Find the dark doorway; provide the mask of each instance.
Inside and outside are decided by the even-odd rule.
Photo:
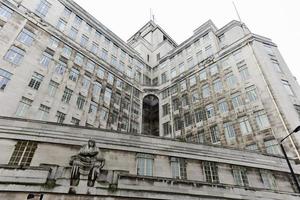
[[[152,94],[145,96],[143,100],[143,105],[142,124],[142,134],[147,135],[159,136],[159,99],[154,95],[150,95]]]

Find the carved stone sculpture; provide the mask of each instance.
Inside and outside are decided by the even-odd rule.
[[[103,167],[105,163],[105,160],[98,155],[99,151],[94,140],[90,139],[87,144],[82,146],[78,154],[71,157],[70,163],[68,163],[72,166],[71,173],[71,178],[70,185],[72,186],[76,186],[78,185],[80,180],[80,176],[87,176],[88,180],[87,185],[90,187],[94,186],[95,181],[100,174],[100,172]]]

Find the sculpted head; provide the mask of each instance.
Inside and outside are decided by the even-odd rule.
[[[95,147],[95,140],[91,139],[88,141],[88,147],[92,147],[91,148]]]

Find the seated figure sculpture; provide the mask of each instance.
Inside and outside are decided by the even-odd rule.
[[[80,179],[80,175],[89,177],[88,178],[88,180],[87,185],[91,187],[94,186],[95,181],[100,174],[100,172],[103,167],[105,163],[105,160],[98,155],[99,151],[94,140],[90,139],[86,145],[83,145],[77,155],[72,156],[69,164],[72,166],[71,173],[71,178],[70,185],[73,186],[77,186],[79,183]]]

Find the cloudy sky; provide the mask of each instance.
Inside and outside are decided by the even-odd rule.
[[[77,3],[125,41],[147,22],[150,20],[150,7],[155,15],[155,21],[179,44],[192,35],[194,30],[209,19],[213,20],[217,27],[220,28],[233,19],[238,19],[231,0],[137,0],[73,0]],[[300,0],[234,0],[243,22],[245,22],[252,32],[258,34],[271,38],[278,46],[289,67],[296,78],[300,83],[300,66],[297,59],[300,58],[300,23]]]

